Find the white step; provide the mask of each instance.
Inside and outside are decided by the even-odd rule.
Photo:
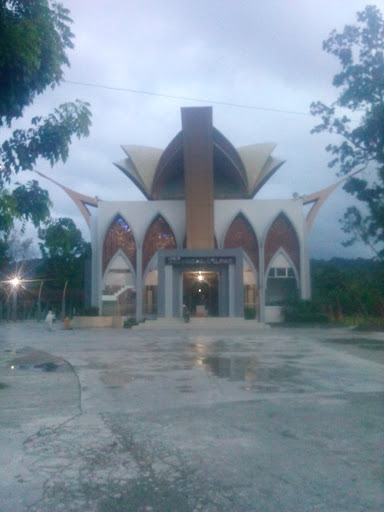
[[[191,318],[189,322],[184,322],[183,319],[174,318],[170,319],[166,318],[160,318],[156,320],[147,320],[144,322],[139,324],[135,329],[160,330],[173,329],[181,329],[185,330],[196,329],[211,329],[209,330],[218,329],[261,329],[270,328],[270,326],[254,320],[246,320],[242,318],[222,318],[214,317],[216,318],[209,317],[211,318]]]

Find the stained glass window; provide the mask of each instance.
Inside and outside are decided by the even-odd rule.
[[[149,262],[158,249],[176,249],[176,241],[172,230],[169,225],[161,215],[157,216],[149,227],[146,233],[143,245],[142,266],[143,274]]]
[[[224,242],[224,248],[241,248],[245,251],[252,262],[256,270],[258,271],[259,263],[259,255],[257,238],[252,227],[243,214],[239,213],[235,218],[227,231]]]
[[[134,237],[130,228],[126,221],[121,216],[117,216],[111,224],[104,240],[103,249],[103,272],[104,272],[112,258],[119,249],[123,251],[130,261],[134,269],[136,270],[136,243]]]

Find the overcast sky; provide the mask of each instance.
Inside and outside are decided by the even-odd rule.
[[[125,157],[120,144],[137,144],[164,148],[181,128],[180,106],[212,105],[214,125],[236,146],[274,141],[277,145],[273,156],[287,160],[256,198],[291,198],[293,193],[309,194],[336,182],[335,172],[327,167],[328,156],[324,149],[331,137],[327,135],[311,135],[310,130],[317,122],[309,113],[309,105],[313,100],[332,101],[338,93],[332,85],[332,76],[339,70],[336,59],[322,51],[322,42],[334,28],[341,31],[345,24],[355,22],[357,11],[363,10],[367,2],[358,0],[106,0],[64,0],[74,21],[75,49],[69,52],[71,67],[65,71],[66,80],[208,100],[204,103],[65,83],[53,91],[45,92],[25,114],[23,124],[35,113],[47,113],[60,103],[78,98],[91,102],[93,120],[90,137],[72,144],[68,161],[51,169],[44,161],[37,168],[65,185],[85,194],[108,200],[144,200],[137,188],[111,163]],[[310,254],[316,258],[371,256],[363,247],[345,248],[339,242],[345,238],[337,222],[351,199],[340,187],[325,203],[313,226],[310,238]],[[53,216],[71,216],[89,239],[87,226],[71,200],[60,189],[41,179],[42,186],[48,189],[54,204],[52,211]],[[261,108],[241,108],[212,104],[211,101],[241,104]],[[29,173],[24,173],[23,182],[32,177]],[[375,4],[384,7],[382,0]]]

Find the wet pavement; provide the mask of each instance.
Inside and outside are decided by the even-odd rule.
[[[0,512],[39,511],[152,512],[286,512],[378,512],[383,510],[384,333],[358,333],[345,329],[308,329],[206,330],[202,329],[142,330],[62,330],[46,331],[44,324],[0,324]]]

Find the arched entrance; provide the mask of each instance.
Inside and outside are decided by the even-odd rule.
[[[218,291],[219,273],[216,271],[198,270],[187,270],[183,272],[183,304],[187,306],[190,312],[191,316],[203,317],[212,316],[218,316]]]

